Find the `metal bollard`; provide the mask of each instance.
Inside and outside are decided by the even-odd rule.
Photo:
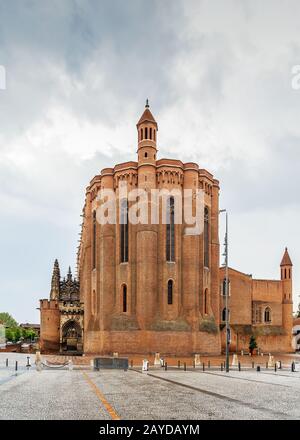
[[[221,371],[223,371],[223,361],[221,364]]]
[[[203,373],[205,370],[205,363],[203,361]]]
[[[193,368],[196,368],[196,365],[194,360],[193,363]]]
[[[8,357],[6,360],[6,367],[8,367]]]
[[[275,362],[274,367],[275,372],[277,372],[277,362]]]
[[[186,362],[184,362],[184,371],[186,371]]]
[[[238,371],[241,371],[241,364],[242,363],[238,362]]]
[[[180,368],[180,361],[178,361],[178,368]]]
[[[252,367],[254,370],[254,362],[252,362]]]
[[[256,371],[259,372],[261,371],[261,369],[260,365],[257,365]]]
[[[280,359],[279,364],[279,369],[282,369],[282,361]]]
[[[208,362],[208,369],[210,369],[210,359]]]
[[[165,362],[164,367],[165,371],[167,371],[167,362]]]
[[[18,361],[16,361],[15,364],[15,371],[19,370],[18,369]]]
[[[291,365],[291,371],[294,372],[295,372],[295,362],[293,361]]]
[[[133,360],[131,360],[131,368],[133,368]]]
[[[266,369],[268,369],[268,362],[266,362]]]
[[[27,366],[27,368],[31,367],[30,362],[30,358],[28,355],[27,360],[26,368]]]

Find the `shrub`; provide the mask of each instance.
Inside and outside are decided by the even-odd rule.
[[[199,325],[199,330],[203,332],[215,334],[219,331],[218,330],[217,325],[216,325],[214,317],[210,317],[202,320]]]

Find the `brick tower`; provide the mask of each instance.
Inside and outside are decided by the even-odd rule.
[[[176,159],[157,159],[157,136],[158,126],[147,101],[145,108],[137,124],[137,161],[125,162],[103,170],[91,180],[86,192],[86,200],[83,211],[82,236],[78,256],[78,265],[80,281],[80,296],[84,304],[84,351],[88,353],[142,353],[156,352],[177,354],[208,353],[219,353],[221,345],[219,327],[219,241],[218,236],[219,184],[210,173],[194,163],[184,163]],[[183,190],[189,189],[194,195],[198,189],[203,191],[205,224],[204,233],[189,236],[185,223],[178,224],[174,221],[175,203],[172,196],[166,198],[171,221],[167,224],[160,216],[157,222],[152,222],[151,209],[156,202],[161,209],[163,202],[160,197],[155,203],[150,197],[144,198],[141,193],[150,195],[153,190],[179,191],[181,199],[181,210],[184,215]],[[97,211],[99,207],[99,190],[112,190],[121,207],[116,210],[116,224],[100,224],[97,220]],[[139,195],[137,207],[147,206],[148,218],[146,222],[133,223],[129,217],[134,204],[132,194]],[[125,182],[129,197],[122,192]]]
[[[287,334],[289,340],[291,339],[290,336],[292,332],[293,322],[293,301],[292,297],[293,281],[293,265],[287,248],[286,248],[280,265],[282,286],[282,323],[283,327]]]

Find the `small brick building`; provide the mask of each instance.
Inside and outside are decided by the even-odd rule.
[[[78,254],[78,267],[79,281],[73,280],[69,272],[67,280],[61,281],[57,261],[54,266],[50,299],[41,300],[41,344],[43,350],[67,351],[73,348],[88,353],[110,354],[114,352],[135,354],[142,354],[158,352],[166,354],[189,355],[196,353],[219,354],[224,344],[224,270],[219,268],[220,253],[219,238],[219,183],[209,171],[200,168],[196,163],[184,163],[177,159],[157,158],[157,136],[158,126],[147,104],[137,126],[138,140],[137,161],[125,162],[103,170],[92,179],[86,191],[81,238]],[[247,348],[250,334],[256,333],[258,344],[265,351],[291,351],[292,323],[292,265],[286,249],[282,262],[281,279],[277,281],[254,279],[233,269],[229,270],[230,286],[229,304],[231,335],[231,349]],[[97,195],[100,190],[112,190],[117,199],[121,198],[120,185],[125,182],[129,190],[172,190],[201,189],[204,195],[204,232],[195,236],[187,233],[186,224],[175,224],[172,215],[168,224],[159,219],[159,223],[135,224],[120,221],[122,215],[128,216],[129,201],[118,211],[116,224],[98,224],[96,211],[99,205]],[[173,197],[167,199],[172,213]]]

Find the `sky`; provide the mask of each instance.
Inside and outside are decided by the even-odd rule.
[[[220,207],[229,211],[229,258],[230,266],[259,278],[277,279],[282,255],[287,245],[294,264],[294,309],[300,300],[300,246],[299,231],[300,205],[298,192],[300,185],[300,89],[293,87],[292,69],[300,63],[300,3],[296,0],[279,1],[275,0],[163,0],[50,0],[0,0],[0,64],[6,72],[6,88],[0,91],[0,272],[0,311],[8,311],[20,322],[39,322],[39,298],[48,298],[54,258],[59,259],[62,275],[66,274],[69,264],[74,271],[86,185],[102,169],[123,161],[136,159],[137,137],[135,125],[143,111],[146,98],[158,123],[158,156],[197,162],[221,181]],[[224,217],[219,234],[223,243]]]

